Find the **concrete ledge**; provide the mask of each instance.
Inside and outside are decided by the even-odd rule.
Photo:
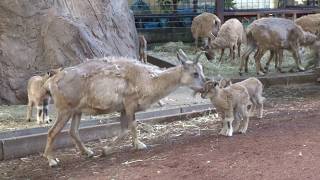
[[[283,74],[279,74],[272,76],[266,76],[256,77],[265,85],[263,86],[267,87],[275,85],[284,85],[297,84],[312,83],[316,83],[318,75],[316,73],[308,72],[299,72],[301,73]],[[245,77],[234,78],[233,77],[232,82],[235,83],[243,80],[248,78],[250,76],[243,76]]]
[[[47,138],[47,133],[39,133],[35,134],[2,139],[0,142],[0,160],[5,160],[9,159],[22,157],[33,154],[38,153],[42,153],[45,147]],[[137,120],[152,124],[157,123],[169,122],[177,120],[181,120],[198,116],[213,112],[215,110],[208,104],[203,105],[198,105],[187,107],[175,108],[161,111],[157,111],[142,113],[138,116]],[[118,134],[120,130],[120,122],[115,122],[116,123],[97,124],[90,126],[80,127],[80,134],[82,141],[86,142],[95,140],[103,138],[112,137]],[[57,136],[54,147],[59,148],[72,146],[74,145],[69,135],[68,130],[66,128]]]
[[[0,141],[0,160],[4,159],[4,158],[3,155],[4,157],[3,147],[3,143],[4,142]]]

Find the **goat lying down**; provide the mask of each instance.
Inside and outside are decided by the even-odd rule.
[[[180,65],[164,70],[157,69],[133,59],[122,57],[108,57],[100,59],[91,60],[72,67],[66,68],[48,80],[45,84],[46,91],[49,91],[54,101],[58,116],[55,122],[48,133],[47,142],[44,155],[48,160],[50,166],[57,166],[59,161],[53,156],[53,144],[55,139],[66,123],[71,119],[70,134],[76,145],[82,154],[92,157],[94,153],[83,144],[80,138],[78,130],[82,114],[90,114],[94,115],[115,112],[120,112],[120,119],[121,131],[118,137],[110,144],[103,148],[103,154],[107,155],[116,151],[115,146],[124,138],[129,134],[130,129],[132,133],[133,146],[137,149],[143,149],[147,146],[139,140],[136,127],[135,112],[144,110],[181,86],[186,86],[196,91],[201,90],[205,82],[202,67],[198,62],[201,53],[192,62],[181,49],[177,52],[177,56],[181,63]]]
[[[219,134],[226,136],[233,136],[233,131],[238,131],[241,133],[246,133],[248,126],[249,121],[249,117],[247,109],[251,104],[249,95],[247,89],[241,85],[236,84],[232,84],[229,86],[224,88],[219,86],[219,83],[215,81],[207,81],[204,87],[200,92],[202,98],[209,98],[219,114],[222,118],[223,122],[223,127]],[[235,125],[234,130],[232,124],[235,119]]]

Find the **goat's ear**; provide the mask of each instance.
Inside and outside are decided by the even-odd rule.
[[[215,87],[215,82],[213,81],[207,81],[204,86],[205,86],[206,91],[207,90],[212,88]]]
[[[186,60],[187,62],[188,57],[187,56],[182,49],[179,49],[177,53],[177,57],[179,61],[183,64],[185,64]]]
[[[194,64],[197,64],[198,63],[201,56],[201,55],[205,53],[205,51],[201,51],[197,56],[195,59]]]
[[[183,59],[179,53],[177,53],[177,57],[178,59],[181,63],[182,64],[184,65],[185,64],[185,60]]]
[[[225,79],[221,79],[219,82],[219,87],[223,88],[227,86],[228,85],[228,81]]]

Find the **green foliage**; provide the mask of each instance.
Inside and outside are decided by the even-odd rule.
[[[170,0],[157,0],[158,5],[159,4],[161,12],[164,13],[168,13],[172,12],[172,1]]]
[[[224,3],[225,9],[234,9],[236,4],[234,1],[235,0],[225,0]]]

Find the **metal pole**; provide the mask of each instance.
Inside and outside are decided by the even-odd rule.
[[[215,1],[216,7],[216,14],[220,19],[223,24],[224,20],[224,0],[217,0]]]

